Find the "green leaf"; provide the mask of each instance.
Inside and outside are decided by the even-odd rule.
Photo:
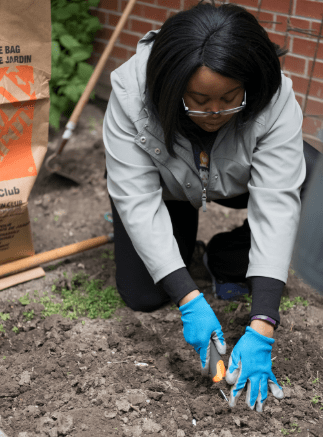
[[[57,62],[60,56],[61,52],[60,46],[58,42],[56,41],[52,41],[52,51],[51,49],[52,60],[53,62]]]
[[[100,1],[101,0],[88,0],[88,3],[90,7],[94,7],[98,6],[98,5]]]
[[[58,131],[60,127],[60,123],[61,113],[60,109],[56,106],[51,104],[50,108],[49,121],[50,125]]]
[[[71,54],[71,58],[77,62],[83,61],[87,59],[91,56],[92,49],[90,48],[80,47],[75,49],[74,49],[72,53]]]
[[[92,17],[87,20],[87,31],[91,33],[94,33],[102,27],[100,22],[98,18],[96,17]]]
[[[90,65],[84,62],[80,62],[77,67],[77,74],[78,76],[82,81],[87,83],[89,80],[93,72],[93,67]]]
[[[63,47],[67,48],[67,49],[71,50],[76,47],[80,47],[80,44],[73,36],[69,35],[64,35],[59,38],[59,39]]]
[[[56,22],[52,22],[52,40],[59,40],[59,39],[61,36],[66,34],[67,32],[63,24],[61,23]]]

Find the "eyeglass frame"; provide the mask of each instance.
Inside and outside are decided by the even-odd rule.
[[[241,105],[238,107],[230,109],[218,111],[217,112],[211,111],[206,112],[204,111],[191,111],[186,105],[183,98],[182,99],[186,115],[191,116],[189,115],[197,116],[201,116],[216,115],[221,114],[219,115],[226,114],[231,114],[239,112],[243,110],[246,106],[246,89],[244,93],[244,98]]]

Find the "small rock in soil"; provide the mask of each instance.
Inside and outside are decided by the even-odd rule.
[[[124,412],[128,412],[131,407],[130,403],[125,399],[119,399],[121,400],[117,400],[116,403],[115,403],[118,410]]]
[[[151,433],[157,433],[161,431],[162,430],[162,426],[159,424],[150,419],[144,419],[144,420],[142,428],[144,432]]]

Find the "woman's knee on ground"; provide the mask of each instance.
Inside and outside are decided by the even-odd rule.
[[[128,286],[126,290],[124,287],[122,287],[117,284],[117,290],[120,295],[128,307],[134,311],[151,312],[157,310],[167,304],[171,302],[170,298],[162,289],[160,293],[159,290],[152,290],[152,293],[147,293],[139,294],[137,290],[131,290]]]

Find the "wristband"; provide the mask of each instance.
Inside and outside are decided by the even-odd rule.
[[[251,321],[256,320],[263,320],[268,322],[275,326],[274,327],[276,330],[278,326],[276,321],[268,316],[262,315],[256,315],[251,318]]]

